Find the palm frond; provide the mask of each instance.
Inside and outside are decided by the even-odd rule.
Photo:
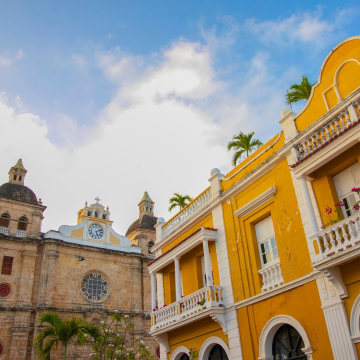
[[[245,134],[240,131],[239,133],[233,136],[233,140],[227,144],[227,149],[230,150],[234,148],[235,152],[232,158],[232,164],[234,167],[240,158],[245,154],[247,158],[253,151],[258,149],[263,143],[258,139],[253,139],[254,132],[249,132],[251,133]]]
[[[56,327],[58,327],[62,325],[63,323],[62,319],[55,313],[53,312],[46,312],[39,317],[39,324],[43,325],[41,324],[47,323]]]
[[[311,94],[312,88],[315,83],[310,83],[307,77],[308,76],[303,75],[302,80],[300,84],[294,84],[290,85],[290,90],[292,91],[287,92],[286,97],[286,104],[289,105],[293,103],[295,103],[302,100],[308,100]]]
[[[233,154],[232,161],[232,165],[235,167],[238,160],[239,159],[240,159],[243,154],[245,151],[246,150],[242,150],[238,151]]]

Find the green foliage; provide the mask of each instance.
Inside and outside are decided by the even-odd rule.
[[[196,356],[196,348],[191,348],[189,351],[189,360],[195,360]]]
[[[116,313],[110,316],[111,320],[109,323],[102,321],[98,328],[99,334],[96,338],[93,344],[93,353],[90,355],[92,360],[151,360],[153,359],[143,341],[138,338],[133,339],[132,333],[134,326],[129,320],[127,315],[123,316],[120,314]]]
[[[257,139],[253,139],[254,131],[248,134],[244,134],[241,130],[238,134],[233,136],[233,140],[228,143],[227,148],[229,151],[234,148],[235,152],[232,159],[232,165],[235,166],[238,161],[245,153],[247,158],[252,152],[256,150],[263,145],[261,141]]]
[[[86,342],[86,335],[96,338],[98,335],[98,329],[93,325],[83,320],[72,317],[71,318],[61,319],[55,312],[46,312],[39,317],[39,325],[45,324],[49,325],[41,331],[35,339],[34,344],[34,349],[39,358],[45,360],[50,360],[50,353],[53,347],[57,348],[59,343],[62,343],[64,349],[63,354],[63,359],[66,359],[68,345],[72,342],[77,342],[83,344]]]
[[[290,87],[290,91],[287,92],[286,97],[286,104],[289,105],[293,103],[295,103],[302,100],[308,100],[310,96],[312,89],[312,88],[315,83],[311,84],[308,79],[307,76],[304,75],[300,84],[292,84]]]
[[[169,210],[170,213],[175,207],[179,206],[180,210],[184,208],[188,203],[188,202],[192,201],[192,198],[188,195],[182,195],[178,193],[174,193],[174,196],[169,199],[170,206],[168,210]]]

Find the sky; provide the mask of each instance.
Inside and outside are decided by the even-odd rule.
[[[115,231],[124,234],[131,223],[138,218],[138,203],[146,190],[155,203],[155,215],[168,219],[176,212],[168,213],[169,199],[174,192],[196,196],[209,185],[210,169],[217,167],[224,173],[231,170],[231,154],[225,147],[234,134],[255,131],[255,137],[265,142],[281,130],[279,123],[287,89],[306,74],[313,83],[317,81],[320,68],[325,58],[337,44],[349,37],[360,35],[360,6],[358,1],[258,1],[214,1],[210,0],[184,1],[56,1],[2,1],[0,16],[0,184],[7,182],[9,170],[21,156],[28,172],[25,182],[47,206],[42,231],[76,223],[77,211],[99,196],[104,206],[109,206]],[[294,105],[294,112],[299,112],[305,103]]]

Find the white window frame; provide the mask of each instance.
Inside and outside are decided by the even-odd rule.
[[[345,170],[333,177],[333,180],[338,197],[340,202],[346,201],[348,203],[344,206],[342,206],[342,211],[345,218],[349,217],[358,211],[353,209],[353,205],[360,200],[360,199],[357,193],[354,193],[350,190],[354,187],[360,187],[360,181],[356,182],[356,180],[353,176],[353,172],[356,168],[360,169],[360,164],[358,163],[351,166]],[[339,181],[340,177],[344,176],[346,173],[351,184],[345,193],[340,193],[338,181]],[[353,201],[348,198],[352,195],[354,196]],[[346,205],[350,207],[346,210]],[[350,206],[348,205],[350,202]]]
[[[257,240],[259,252],[262,268],[264,268],[273,264],[276,262],[279,262],[279,258],[277,244],[271,215],[265,219],[255,225],[255,229]],[[264,244],[267,243],[269,247],[269,250],[264,254],[269,253],[270,257],[269,261],[267,261],[264,265],[262,246],[262,244]],[[263,224],[268,223],[268,227],[269,225],[271,231],[265,236],[261,236],[259,233],[259,227],[265,225]],[[274,248],[271,239],[275,239],[274,240],[276,246]]]

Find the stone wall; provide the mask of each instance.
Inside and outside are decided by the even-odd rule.
[[[34,359],[32,348],[33,339],[41,329],[36,322],[40,314],[49,310],[55,311],[62,317],[74,316],[95,323],[108,320],[107,311],[117,310],[121,313],[129,315],[135,325],[134,334],[143,339],[154,356],[156,343],[148,334],[150,327],[150,278],[146,265],[149,260],[143,254],[131,254],[79,245],[51,239],[34,240],[25,238],[16,238],[0,234],[0,263],[4,256],[14,256],[12,275],[0,275],[0,283],[10,284],[11,290],[9,296],[0,299],[0,322],[2,326],[0,334],[0,341],[4,347],[4,353],[12,360],[30,360]],[[101,274],[109,281],[109,294],[103,302],[94,303],[85,299],[81,291],[81,281],[85,275],[93,271]],[[91,346],[81,347],[77,345],[69,349],[70,359],[86,359],[91,351]],[[61,359],[61,347],[52,355],[51,360]],[[82,256],[86,259],[80,262],[78,256]]]

